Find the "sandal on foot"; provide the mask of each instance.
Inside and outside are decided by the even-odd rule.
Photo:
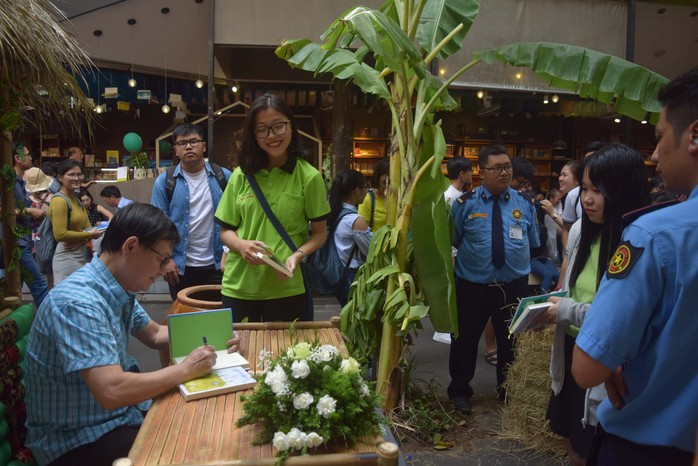
[[[496,366],[497,364],[497,352],[496,350],[494,351],[488,352],[483,355],[484,360],[489,364],[492,365]]]

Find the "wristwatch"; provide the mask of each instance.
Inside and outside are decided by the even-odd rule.
[[[302,256],[300,261],[298,262],[305,262],[306,258],[306,253],[301,249],[299,248],[295,251],[298,252],[302,255],[300,256]]]

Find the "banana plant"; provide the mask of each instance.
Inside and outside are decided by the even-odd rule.
[[[341,311],[342,329],[357,353],[365,356],[373,354],[379,341],[378,387],[384,397],[384,407],[391,408],[396,404],[397,384],[394,372],[403,351],[403,335],[419,326],[420,319],[428,315],[437,331],[458,331],[448,211],[443,198],[443,177],[439,169],[447,148],[440,121],[435,121],[435,112],[453,110],[457,102],[448,94],[448,86],[458,77],[481,62],[492,63],[498,60],[516,66],[529,67],[551,85],[572,90],[581,96],[616,105],[616,111],[641,120],[649,112],[656,120],[660,107],[656,100],[656,92],[667,80],[624,60],[580,47],[549,43],[531,43],[515,44],[475,53],[472,60],[444,81],[429,72],[430,64],[436,59],[445,60],[459,50],[479,11],[479,3],[473,0],[387,0],[379,10],[361,6],[349,9],[330,25],[321,37],[322,44],[306,39],[284,40],[275,53],[291,65],[317,74],[330,73],[337,79],[350,80],[363,91],[385,100],[391,113],[392,127],[389,186],[387,200],[387,226],[374,233],[366,264],[358,271],[349,302]]]

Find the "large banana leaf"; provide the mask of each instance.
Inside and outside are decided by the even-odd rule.
[[[487,50],[474,52],[475,57],[491,65],[495,60],[515,66],[531,68],[538,76],[551,86],[570,90],[585,98],[593,99],[606,104],[614,103],[614,111],[640,121],[646,119],[649,113],[649,121],[654,124],[658,121],[661,105],[657,99],[658,90],[668,83],[667,79],[638,65],[616,57],[578,46],[543,42],[527,42],[507,45]]]
[[[447,37],[461,22],[464,26],[438,53],[438,58],[445,59],[452,55],[460,50],[462,43],[479,11],[479,5],[477,1],[471,0],[467,1],[441,0],[427,0],[420,19],[420,23],[417,30],[416,39],[428,54]]]

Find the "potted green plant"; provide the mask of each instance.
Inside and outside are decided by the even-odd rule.
[[[136,151],[131,154],[127,161],[127,165],[134,170],[133,179],[145,179],[147,176],[147,171],[149,159],[148,154],[144,151]]]

